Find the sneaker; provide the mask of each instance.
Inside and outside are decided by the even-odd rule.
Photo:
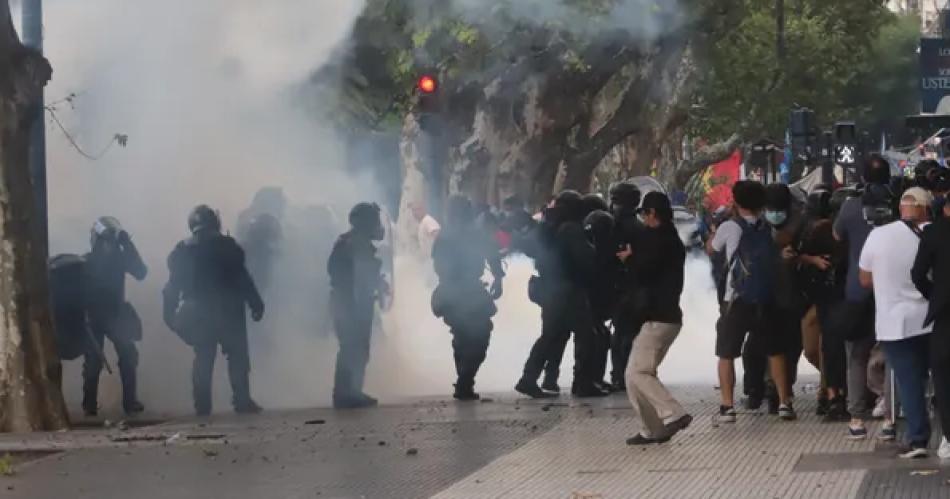
[[[848,422],[852,419],[850,414],[847,410],[847,404],[845,398],[841,396],[839,396],[829,402],[828,411],[823,418],[823,422],[829,423]]]
[[[882,441],[892,441],[896,439],[897,433],[896,428],[893,423],[886,423],[882,425],[882,426],[878,435],[878,439]],[[950,448],[948,448],[948,452],[950,452]],[[947,456],[950,457],[950,455]]]
[[[938,457],[941,459],[950,459],[950,441],[947,440],[946,437],[943,437],[940,445],[938,451]]]
[[[916,444],[913,444],[903,449],[902,448],[898,455],[898,458],[903,459],[920,459],[928,457],[928,449],[924,446]]]
[[[539,387],[536,382],[533,382],[523,379],[518,382],[514,389],[519,393],[535,399],[556,398],[557,394],[546,392]]]
[[[734,408],[730,406],[720,406],[718,418],[718,422],[723,423],[735,423],[737,419],[736,412]]]
[[[789,421],[797,419],[797,415],[794,409],[790,403],[786,404],[780,404],[777,411],[779,416],[781,420]]]
[[[572,388],[572,393],[575,397],[582,398],[595,398],[608,396],[610,393],[602,390],[596,386],[593,382],[583,382],[579,383],[575,383]]]
[[[693,418],[690,414],[686,414],[681,417],[667,423],[665,427],[669,435],[673,436],[672,435],[684,430],[693,422]]]
[[[875,419],[883,419],[886,414],[886,410],[885,401],[884,397],[879,397],[872,411],[872,417]]]
[[[851,423],[853,424],[849,424],[849,433],[847,437],[850,440],[861,440],[867,438],[867,430],[863,423],[859,424],[855,424]]]
[[[829,412],[830,407],[831,403],[826,397],[818,399],[815,412],[816,416],[826,416]]]
[[[246,402],[235,405],[235,412],[238,414],[257,414],[262,412],[263,410],[255,401],[248,399]]]
[[[663,437],[658,438],[654,438],[646,437],[641,434],[635,436],[630,438],[626,440],[627,445],[632,446],[648,445],[657,444],[661,444],[669,441],[672,438],[668,435]]]
[[[546,377],[545,378],[541,385],[542,390],[550,392],[559,393],[561,389],[556,380]]]

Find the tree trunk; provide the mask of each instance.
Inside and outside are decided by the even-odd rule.
[[[28,162],[29,131],[33,116],[35,100],[52,75],[50,65],[41,55],[21,45],[14,30],[8,0],[0,0],[0,263],[0,390],[0,431],[19,432],[63,429],[69,425],[61,390],[61,365],[57,354],[49,308],[45,237],[41,237],[33,221],[34,201]]]

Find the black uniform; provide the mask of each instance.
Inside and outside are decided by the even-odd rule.
[[[536,287],[536,297],[542,308],[542,335],[535,343],[525,364],[523,376],[516,387],[519,392],[535,397],[544,396],[536,383],[547,362],[557,355],[557,345],[567,335],[574,333],[575,355],[574,392],[581,396],[605,394],[594,386],[594,373],[592,367],[594,326],[588,291],[595,272],[596,258],[594,248],[589,242],[581,221],[583,209],[579,207],[575,210],[571,208],[564,209],[562,214],[548,213],[562,220],[548,220],[544,239],[546,248],[535,261],[539,276]]]
[[[633,342],[645,321],[645,313],[650,301],[648,288],[640,285],[635,263],[638,253],[638,245],[643,236],[644,227],[633,212],[624,212],[617,215],[615,224],[615,244],[618,250],[630,246],[633,251],[633,256],[620,266],[621,270],[617,278],[618,297],[613,319],[614,331],[611,342],[611,361],[612,367],[611,380],[616,389],[625,389],[625,373]]]
[[[491,318],[498,312],[493,299],[500,297],[501,281],[504,277],[498,245],[469,221],[450,216],[447,224],[434,243],[432,257],[439,284],[432,296],[433,312],[450,327],[453,338],[452,342],[457,375],[455,398],[462,400],[473,400],[479,397],[474,391],[475,377],[486,356],[493,324]],[[492,287],[494,296],[487,291],[482,279],[487,264],[496,280]]]
[[[346,408],[373,405],[377,402],[363,393],[366,368],[369,360],[376,301],[383,282],[381,274],[382,261],[376,256],[376,249],[369,236],[355,229],[340,236],[334,246],[328,261],[327,267],[331,283],[331,304],[334,326],[340,347],[336,361],[333,401],[337,408]]]
[[[164,290],[164,316],[167,324],[193,348],[195,355],[193,370],[193,393],[196,412],[200,415],[210,414],[212,407],[211,395],[213,368],[219,344],[227,359],[233,406],[237,412],[258,412],[260,409],[250,396],[249,376],[250,366],[247,335],[246,307],[250,307],[254,320],[261,320],[265,306],[245,264],[243,250],[234,239],[210,228],[201,228],[192,237],[179,243],[168,258],[169,280]]]
[[[88,344],[83,363],[83,398],[82,407],[87,415],[97,414],[98,402],[97,398],[99,379],[104,360],[102,356],[105,337],[110,339],[118,357],[118,366],[123,388],[123,407],[126,413],[140,413],[143,409],[137,398],[136,373],[139,357],[135,342],[141,340],[141,326],[134,311],[125,299],[125,278],[127,273],[141,282],[146,277],[147,269],[136,248],[126,232],[121,230],[116,222],[114,226],[107,227],[101,223],[96,225],[102,228],[103,234],[94,234],[92,251],[85,256],[85,272],[84,281],[88,326],[97,345]]]

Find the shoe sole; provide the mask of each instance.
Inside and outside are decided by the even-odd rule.
[[[722,423],[733,424],[737,422],[737,418],[735,417],[721,417],[717,419],[717,422]]]
[[[928,457],[929,453],[928,451],[925,450],[921,451],[912,451],[907,453],[899,454],[897,458],[904,459],[924,459]]]
[[[850,434],[846,436],[846,440],[850,440],[854,441],[863,440],[867,439],[867,434],[861,435],[850,435]]]

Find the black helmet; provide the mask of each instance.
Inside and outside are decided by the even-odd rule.
[[[101,241],[116,242],[119,235],[123,230],[120,223],[115,217],[107,216],[99,217],[91,229],[91,245],[94,249]]]
[[[375,203],[367,203],[365,202],[355,205],[349,214],[349,220],[350,224],[355,231],[368,236],[374,240],[380,240],[384,237],[380,213],[382,209]]]
[[[585,216],[596,211],[603,211],[605,212],[609,211],[609,205],[600,194],[588,194],[583,197]]]
[[[639,188],[635,183],[628,181],[623,181],[613,185],[610,190],[610,204],[613,211],[619,211],[632,212],[639,207],[641,199],[641,192]]]
[[[220,232],[221,228],[221,221],[217,212],[207,205],[203,204],[195,207],[188,216],[188,225],[191,232],[195,234],[201,231],[209,230],[213,232]]]
[[[572,190],[565,190],[558,195],[555,201],[555,205],[564,217],[565,220],[582,221],[585,215],[584,210],[584,204],[583,197],[579,192]]]

